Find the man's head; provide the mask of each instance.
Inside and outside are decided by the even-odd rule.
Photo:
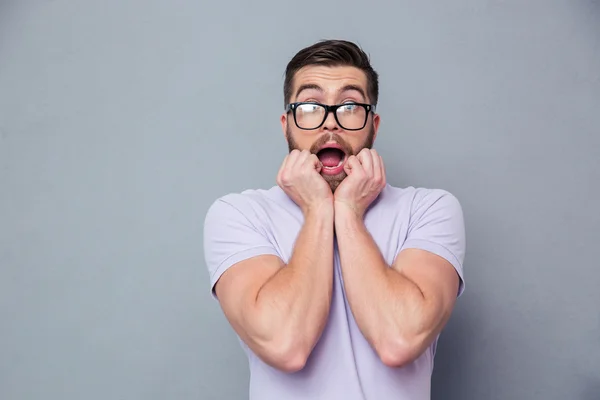
[[[354,43],[341,40],[329,40],[319,42],[301,50],[287,64],[284,86],[284,101],[286,110],[280,118],[290,152],[295,149],[302,150],[306,149],[317,155],[324,166],[321,173],[334,192],[346,175],[342,167],[348,156],[357,154],[364,148],[372,148],[379,125],[379,116],[374,112],[378,99],[378,75],[371,66],[368,56]],[[330,106],[341,106],[336,108]]]

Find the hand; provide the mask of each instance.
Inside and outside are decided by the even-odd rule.
[[[277,183],[284,191],[302,210],[304,215],[313,210],[317,210],[324,206],[330,206],[333,212],[333,195],[330,186],[320,174],[322,166],[317,156],[306,150],[301,151],[297,150],[293,150],[284,160],[277,176]]]
[[[350,156],[344,166],[347,176],[336,189],[334,198],[336,211],[340,207],[346,207],[353,211],[357,216],[362,219],[367,208],[378,196],[386,184],[386,177],[384,164],[382,159],[374,149],[369,149],[365,148],[359,152],[358,156]]]

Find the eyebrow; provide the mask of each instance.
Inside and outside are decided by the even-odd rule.
[[[324,92],[322,88],[316,84],[303,84],[298,88],[294,97],[298,97],[301,92],[305,90],[316,90],[320,92]],[[365,100],[367,97],[364,91],[360,86],[350,84],[343,87],[339,90],[339,93],[350,91],[356,91],[360,93]]]
[[[305,90],[316,90],[320,92],[324,91],[323,90],[321,87],[315,84],[303,84],[298,88],[296,92],[295,97],[298,97],[301,92]]]
[[[363,89],[359,86],[350,84],[343,87],[340,91],[340,93],[348,91],[356,91],[360,93],[363,98],[364,99],[365,99],[366,101],[367,97]]]

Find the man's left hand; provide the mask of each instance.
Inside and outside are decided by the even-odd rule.
[[[386,184],[386,177],[384,164],[382,158],[377,154],[376,150],[365,148],[359,152],[357,156],[350,156],[344,166],[347,176],[340,184],[335,191],[334,196],[336,210],[341,207],[350,208],[358,217],[362,219],[366,210],[369,206],[378,196]]]

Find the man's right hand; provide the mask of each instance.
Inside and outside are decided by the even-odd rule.
[[[323,207],[333,207],[333,194],[329,185],[320,174],[322,166],[317,156],[311,153],[307,150],[300,151],[295,149],[290,152],[283,161],[277,176],[277,183],[284,191],[302,210],[305,215],[310,211],[317,210]]]

